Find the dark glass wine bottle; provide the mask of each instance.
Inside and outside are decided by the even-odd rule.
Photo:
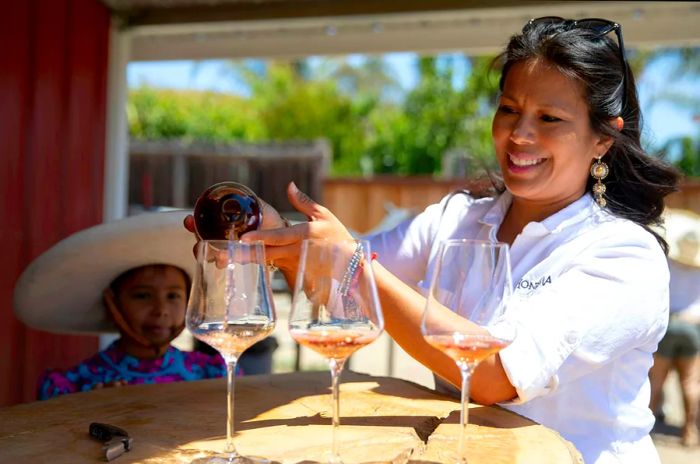
[[[212,185],[199,196],[194,207],[195,231],[198,237],[203,240],[238,240],[241,235],[249,231],[257,229],[262,223],[262,210],[260,202],[254,192],[244,185],[234,182],[223,182]]]

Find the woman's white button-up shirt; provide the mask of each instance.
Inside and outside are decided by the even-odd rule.
[[[588,194],[541,222],[528,224],[510,246],[514,294],[507,316],[516,322],[517,337],[500,355],[504,370],[519,396],[502,406],[552,428],[576,445],[587,463],[656,463],[660,461],[648,434],[655,420],[648,407],[650,392],[648,372],[653,362],[652,355],[667,327],[669,306],[669,272],[666,258],[655,237],[637,224],[614,216],[601,209]],[[377,252],[379,263],[423,294],[428,287],[439,242],[450,238],[470,238],[497,241],[496,234],[513,198],[506,192],[496,199],[474,199],[467,195],[456,195],[426,209],[423,213],[391,230],[370,238],[372,250]],[[498,326],[490,329],[497,335]]]

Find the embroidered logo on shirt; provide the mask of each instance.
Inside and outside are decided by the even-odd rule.
[[[529,280],[525,278],[521,279],[516,286],[516,290],[527,290],[531,292],[536,291],[539,287],[543,287],[548,284],[552,283],[552,279],[551,276],[544,276],[537,280]]]

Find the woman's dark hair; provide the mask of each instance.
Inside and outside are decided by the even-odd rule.
[[[530,60],[545,60],[563,74],[582,84],[588,106],[591,127],[600,134],[609,136],[615,141],[602,159],[609,167],[609,174],[603,181],[606,187],[605,197],[609,211],[618,216],[629,219],[639,224],[655,236],[667,254],[668,246],[664,239],[649,226],[661,224],[665,196],[677,190],[680,176],[676,169],[659,158],[647,155],[641,146],[641,132],[642,118],[633,73],[622,59],[618,44],[609,35],[601,35],[594,30],[583,27],[576,27],[573,21],[535,23],[525,27],[522,33],[512,36],[505,50],[498,58],[503,64],[499,87],[502,91],[508,73],[514,64]],[[609,122],[619,116],[623,118],[624,124],[622,131],[617,131]],[[586,187],[589,193],[595,180],[590,176]]]
[[[191,282],[189,275],[179,267],[165,264],[154,264],[152,265],[145,265],[130,269],[124,272],[118,276],[111,282],[110,287],[114,295],[118,295],[125,281],[144,268],[150,268],[157,273],[165,273],[166,269],[171,267],[177,269],[182,274],[185,281],[186,296],[189,297]]]

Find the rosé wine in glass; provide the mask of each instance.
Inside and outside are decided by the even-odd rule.
[[[196,459],[193,463],[220,464],[261,464],[270,462],[264,458],[244,456],[238,453],[234,444],[234,382],[237,362],[243,352],[256,342],[268,336],[274,328],[276,319],[268,273],[265,262],[264,246],[262,242],[216,241],[203,240],[197,244],[197,264],[187,309],[186,324],[193,336],[210,345],[222,355],[227,365],[227,417],[225,452],[201,459]]]
[[[336,242],[324,240],[304,240],[302,248],[289,321],[289,333],[298,343],[315,351],[328,360],[331,374],[333,415],[332,424],[332,444],[329,462],[341,463],[338,447],[339,411],[339,377],[345,362],[352,353],[374,341],[382,332],[384,324],[372,268],[369,242],[363,240],[341,241]]]
[[[461,392],[460,437],[458,455],[460,464],[466,463],[466,430],[468,419],[469,380],[473,371],[479,363],[498,353],[509,345],[515,336],[515,326],[504,316],[512,291],[512,282],[508,244],[476,240],[447,240],[440,244],[433,270],[432,279],[420,330],[426,342],[453,359],[461,372],[462,379]],[[498,337],[489,333],[496,325]],[[461,317],[456,318],[454,313]]]

